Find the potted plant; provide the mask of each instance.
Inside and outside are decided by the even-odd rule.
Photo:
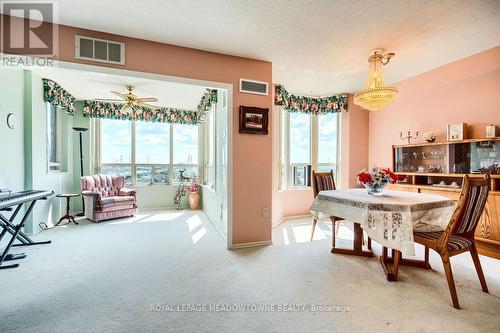
[[[199,182],[200,180],[198,176],[195,176],[191,178],[191,182],[187,188],[189,192],[189,199],[188,197],[190,207],[191,209],[196,210],[200,208],[200,203],[199,186]]]
[[[373,195],[378,195],[382,194],[384,187],[388,184],[392,184],[398,182],[398,176],[388,169],[374,167],[369,169],[365,169],[358,173],[357,178],[357,183],[364,185],[367,190],[368,194]]]

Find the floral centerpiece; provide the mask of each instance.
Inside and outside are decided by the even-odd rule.
[[[381,194],[384,188],[388,184],[392,184],[398,182],[398,176],[388,169],[374,167],[369,169],[365,169],[358,173],[357,178],[357,183],[364,185],[370,195],[374,195]]]

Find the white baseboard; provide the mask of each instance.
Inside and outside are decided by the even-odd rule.
[[[298,215],[285,217],[281,219],[278,223],[273,225],[273,229],[277,227],[283,223],[289,220],[299,219],[308,218],[312,218],[312,215],[310,214],[304,214],[302,215]]]
[[[232,250],[235,249],[239,249],[253,247],[266,246],[271,245],[273,244],[271,240],[267,241],[263,241],[253,242],[246,243],[234,244],[228,249]]]

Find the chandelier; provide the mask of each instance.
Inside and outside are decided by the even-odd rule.
[[[385,85],[383,76],[382,65],[386,65],[395,54],[391,53],[382,54],[377,51],[368,58],[369,66],[369,73],[363,90],[354,95],[354,103],[371,111],[378,110],[386,106],[395,99],[398,93],[397,89],[393,87],[389,87]]]

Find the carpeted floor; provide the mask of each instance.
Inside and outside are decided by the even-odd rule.
[[[226,244],[202,212],[143,212],[134,218],[94,224],[86,222],[41,232],[35,239],[52,239],[54,244],[22,249],[28,256],[17,269],[0,271],[0,332],[267,332],[495,332],[500,328],[500,260],[480,257],[491,294],[482,293],[470,257],[466,254],[451,259],[462,310],[453,309],[439,257],[432,253],[432,272],[402,266],[398,282],[387,282],[378,260],[330,254],[330,223],[320,223],[314,242],[308,241],[310,221],[306,219],[286,222],[274,229],[274,246],[227,251]],[[294,305],[322,305],[343,306],[348,308],[325,307],[323,312],[293,308]],[[344,225],[340,231],[340,241],[350,245],[351,233]],[[257,311],[253,304],[267,306],[268,311]],[[233,311],[238,304],[246,306],[245,311]],[[220,308],[202,309],[203,304]]]

